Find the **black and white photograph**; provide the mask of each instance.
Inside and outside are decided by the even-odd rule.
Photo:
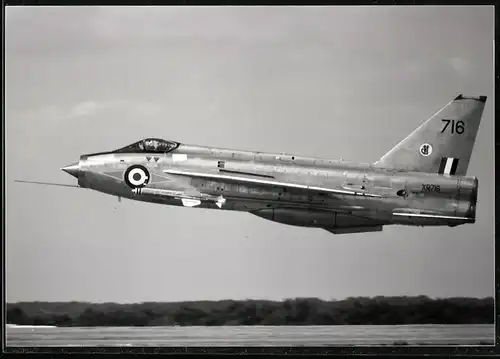
[[[495,334],[494,6],[5,6],[5,253],[6,347],[199,347],[494,346]]]

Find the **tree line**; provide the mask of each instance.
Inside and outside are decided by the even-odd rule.
[[[7,323],[21,325],[89,326],[211,326],[234,325],[392,325],[415,324],[494,324],[494,299],[490,297],[486,298],[455,298],[433,299],[423,296],[417,297],[354,297],[341,300],[324,301],[316,298],[300,298],[281,301],[249,300],[236,301],[232,300],[165,303],[149,302],[136,304],[70,302],[20,302],[7,304]]]

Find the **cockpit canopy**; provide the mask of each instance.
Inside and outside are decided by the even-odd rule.
[[[156,138],[147,138],[112,152],[117,153],[165,153],[171,151],[181,145],[177,142],[171,141],[167,141],[162,139]]]

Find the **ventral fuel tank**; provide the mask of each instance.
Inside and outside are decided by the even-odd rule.
[[[305,227],[318,227],[331,229],[338,228],[349,228],[361,226],[365,227],[372,226],[377,226],[383,224],[378,221],[346,213],[299,209],[293,208],[271,208],[267,209],[263,209],[251,212],[255,215],[275,222],[291,225]]]

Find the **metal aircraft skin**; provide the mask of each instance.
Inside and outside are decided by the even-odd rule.
[[[145,139],[114,151],[82,155],[79,161],[61,169],[78,179],[78,187],[91,189],[111,195],[141,201],[180,206],[224,210],[244,211],[269,220],[290,225],[321,228],[336,234],[381,231],[384,225],[437,226],[454,226],[475,222],[479,180],[475,177],[466,176],[468,165],[486,101],[486,96],[470,97],[459,95],[409,135],[374,164],[356,163],[291,155],[225,149],[191,145],[154,138]]]

